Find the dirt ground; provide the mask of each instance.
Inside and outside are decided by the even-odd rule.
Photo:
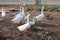
[[[35,23],[35,25],[32,25],[30,29],[25,32],[21,32],[16,28],[19,26],[25,23],[15,24],[10,21],[13,17],[14,15],[15,14],[12,14],[16,12],[12,12],[8,13],[7,14],[6,16],[2,18],[0,14],[0,18],[5,19],[1,21],[0,22],[0,40],[60,40],[60,12],[54,11],[52,12],[44,12],[45,16],[45,18],[44,19],[40,21]],[[36,11],[30,11],[31,14],[30,19],[30,20],[34,17],[38,15],[40,12]],[[18,12],[17,11],[17,13],[18,13]],[[49,39],[50,38],[52,39]]]

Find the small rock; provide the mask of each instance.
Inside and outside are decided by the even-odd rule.
[[[49,34],[49,32],[46,32],[46,34]]]

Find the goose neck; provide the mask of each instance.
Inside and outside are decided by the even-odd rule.
[[[27,23],[29,23],[29,16],[27,16]]]
[[[22,15],[24,15],[24,7],[22,7]]]
[[[22,10],[21,5],[20,7],[20,13]]]
[[[41,14],[43,14],[43,11],[44,7],[42,7]]]

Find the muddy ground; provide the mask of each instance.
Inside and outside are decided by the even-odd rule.
[[[4,17],[2,18],[0,14],[0,18],[4,19],[4,20],[0,21],[0,40],[60,40],[60,12],[54,11],[53,12],[44,12],[45,15],[45,18],[42,20],[35,23],[36,24],[31,26],[31,28],[25,32],[20,32],[17,28],[19,26],[25,23],[24,22],[19,24],[15,24],[10,21],[11,19],[13,19],[14,16],[13,13],[16,13],[16,12],[9,12],[9,13],[7,13],[7,15]],[[31,16],[30,16],[30,20],[34,17],[37,16],[40,12],[37,11],[30,11],[31,14]],[[49,39],[50,37],[51,39]],[[18,12],[17,13],[18,13]]]

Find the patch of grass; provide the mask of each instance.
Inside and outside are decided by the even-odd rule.
[[[41,32],[40,35],[40,40],[54,40],[51,36],[47,36],[44,32]]]
[[[43,7],[39,6],[35,6],[31,9],[38,11],[41,11],[41,8]]]
[[[57,11],[58,9],[58,7],[54,6],[52,7],[51,8],[50,6],[49,11]]]
[[[56,11],[60,8],[59,7],[55,6],[44,6],[44,11]],[[43,6],[35,6],[34,5],[33,10],[40,11],[41,11],[42,7]]]

